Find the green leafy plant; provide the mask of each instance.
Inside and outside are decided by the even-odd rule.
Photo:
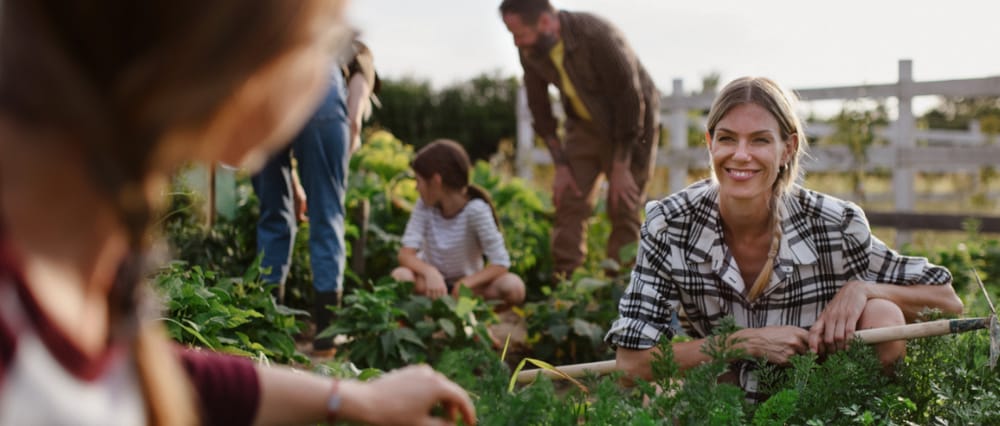
[[[388,278],[383,278],[369,290],[359,289],[344,298],[344,307],[336,311],[336,322],[319,335],[324,336],[347,335],[350,339],[344,346],[351,361],[362,367],[373,367],[389,369],[420,362],[433,362],[446,350],[467,347],[476,347],[482,350],[490,350],[491,340],[479,318],[487,319],[493,316],[489,306],[466,289],[456,300],[450,297],[444,297],[434,300],[413,294],[412,283],[401,283]]]
[[[533,357],[559,363],[572,363],[608,359],[614,355],[603,341],[606,328],[617,316],[617,301],[621,296],[624,288],[613,279],[591,277],[579,275],[572,281],[564,282],[553,288],[546,286],[542,288],[542,293],[547,296],[545,300],[527,303],[521,308],[527,324],[527,342],[530,346]]]
[[[246,272],[242,277],[224,277],[212,271],[204,271],[200,266],[189,266],[185,262],[177,261],[171,263],[156,276],[155,283],[166,299],[167,316],[165,322],[169,334],[176,340],[183,343],[238,355],[268,359],[278,362],[307,362],[307,358],[297,351],[292,337],[299,332],[302,324],[296,317],[307,313],[278,305],[271,294],[271,286],[263,284],[259,279],[259,259]]]

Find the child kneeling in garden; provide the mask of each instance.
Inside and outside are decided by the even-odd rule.
[[[469,183],[470,160],[463,147],[452,140],[437,140],[422,148],[411,163],[416,179],[419,198],[407,223],[398,257],[399,265],[391,274],[397,281],[413,281],[415,292],[435,299],[448,294],[457,296],[460,286],[468,287],[475,294],[489,300],[502,300],[505,308],[522,303],[525,296],[525,287],[521,278],[508,271],[510,260],[496,214],[489,197],[483,189]],[[484,265],[484,254],[489,263]]]

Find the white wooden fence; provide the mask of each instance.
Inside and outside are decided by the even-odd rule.
[[[878,99],[896,98],[898,111],[896,119],[887,128],[879,130],[880,135],[892,143],[888,146],[873,146],[868,150],[865,160],[867,167],[891,169],[893,178],[894,210],[901,213],[913,212],[915,203],[914,178],[916,171],[934,171],[949,172],[975,169],[989,165],[1000,165],[1000,145],[992,144],[992,136],[983,134],[977,125],[965,132],[917,129],[913,108],[913,98],[919,96],[967,97],[980,96],[1000,96],[1000,76],[971,79],[916,82],[912,77],[912,60],[899,60],[898,82],[893,83],[821,88],[807,88],[794,90],[803,102],[827,100]],[[688,171],[708,169],[708,156],[705,147],[688,147],[689,111],[705,111],[711,106],[715,93],[691,95],[685,93],[682,79],[674,79],[671,94],[663,94],[661,122],[669,134],[669,145],[660,150],[656,165],[668,168],[671,193],[681,189],[687,184]],[[531,179],[533,164],[550,164],[551,160],[545,148],[535,146],[530,113],[522,87],[517,104],[518,132],[518,175]],[[807,171],[855,171],[855,159],[847,146],[814,146],[810,152],[812,157],[802,164]],[[806,123],[807,133],[814,137],[829,135],[833,130],[830,126],[819,123]],[[902,231],[898,242],[906,242],[910,238]]]

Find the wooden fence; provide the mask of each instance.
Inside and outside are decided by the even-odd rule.
[[[916,198],[914,180],[917,171],[948,172],[975,170],[983,166],[1000,165],[1000,145],[992,144],[994,138],[981,132],[977,124],[967,131],[918,130],[913,110],[913,98],[920,96],[967,97],[982,96],[1000,96],[1000,76],[971,79],[914,82],[912,75],[912,60],[899,60],[898,82],[893,83],[821,88],[807,88],[795,90],[803,103],[814,101],[895,98],[897,107],[896,119],[879,132],[891,145],[870,147],[863,160],[867,169],[881,168],[891,170],[894,213],[871,214],[873,225],[899,227],[897,243],[909,242],[910,237],[906,229],[916,228],[935,229],[961,222],[961,214],[946,219],[928,220],[924,228],[920,219],[913,216]],[[669,144],[660,150],[656,165],[668,168],[670,192],[681,190],[687,183],[689,170],[706,170],[709,162],[705,147],[688,147],[688,131],[690,111],[707,111],[716,93],[685,94],[682,80],[674,79],[671,93],[663,95],[661,122],[669,135]],[[522,88],[517,105],[518,175],[530,179],[534,164],[552,164],[546,149],[535,146],[526,97]],[[815,146],[810,151],[811,157],[802,164],[808,172],[845,172],[857,169],[857,160],[847,146]],[[834,129],[822,123],[806,123],[806,132],[813,137],[829,135]],[[985,232],[1000,232],[1000,225],[990,218],[980,218]]]

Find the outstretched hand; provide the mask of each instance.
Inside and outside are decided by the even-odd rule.
[[[393,371],[377,379],[367,383],[353,382],[344,382],[342,386],[356,386],[357,398],[367,403],[355,407],[362,408],[367,412],[359,413],[356,417],[350,413],[344,413],[346,418],[360,419],[368,423],[379,425],[453,425],[460,418],[468,425],[476,425],[475,409],[467,393],[456,384],[426,365],[418,365]],[[432,409],[439,406],[442,408],[444,417],[435,417],[430,414]]]
[[[857,324],[868,300],[868,283],[861,281],[849,281],[839,290],[833,299],[824,309],[817,320],[809,331],[809,346],[812,351],[818,353],[830,353],[845,349],[856,329]]]

